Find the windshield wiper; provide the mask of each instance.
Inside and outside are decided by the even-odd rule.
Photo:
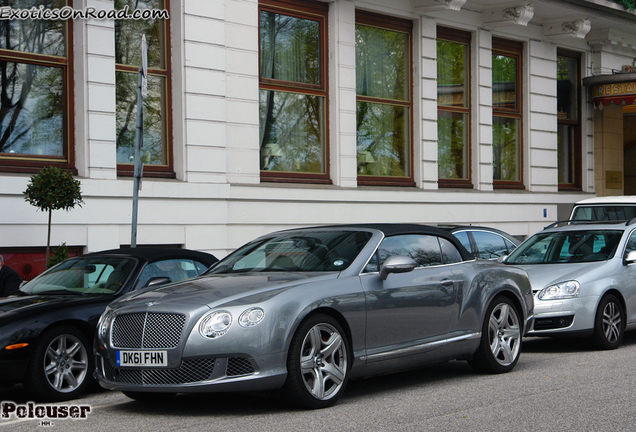
[[[53,290],[45,291],[30,293],[32,295],[82,295],[85,293],[80,292],[63,289],[59,289],[57,290]]]

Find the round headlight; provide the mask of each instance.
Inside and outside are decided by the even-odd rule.
[[[247,328],[252,327],[260,323],[264,318],[265,314],[264,310],[258,307],[254,307],[246,310],[240,315],[239,320],[239,324],[243,327]]]
[[[580,293],[580,286],[579,282],[575,281],[568,281],[549,286],[540,291],[537,297],[540,300],[548,300],[567,299],[579,297]]]
[[[202,336],[209,338],[216,338],[222,336],[228,331],[232,324],[232,315],[226,311],[216,311],[206,316],[201,322],[199,327],[199,331]]]

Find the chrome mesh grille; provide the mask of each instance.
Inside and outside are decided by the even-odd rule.
[[[169,385],[191,383],[209,380],[214,370],[215,359],[207,359],[185,360],[178,369],[137,369],[117,368],[112,366],[109,361],[104,359],[103,364],[103,370],[104,376],[108,381],[125,384],[144,385]]]
[[[254,373],[254,368],[250,362],[247,358],[239,357],[232,357],[228,359],[226,373],[227,376],[235,376],[248,375]]]
[[[145,348],[150,349],[169,348],[173,348],[178,345],[186,319],[185,315],[172,313],[144,312],[119,315],[115,319],[112,326],[112,346],[118,348],[129,348],[138,349]]]

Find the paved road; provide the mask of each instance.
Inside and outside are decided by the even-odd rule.
[[[131,431],[259,431],[449,431],[633,431],[636,427],[636,332],[628,333],[622,347],[616,351],[606,352],[592,351],[582,340],[566,341],[539,338],[525,339],[521,360],[513,372],[505,375],[479,375],[474,373],[465,362],[453,362],[420,370],[350,382],[345,395],[336,406],[325,410],[305,411],[286,408],[275,395],[214,394],[210,395],[180,395],[163,405],[147,405],[130,400],[120,393],[96,390],[74,403],[91,405],[91,411],[85,420],[59,419],[44,427],[39,420],[0,419],[0,431]],[[0,391],[0,400],[26,404],[26,399],[20,387]]]

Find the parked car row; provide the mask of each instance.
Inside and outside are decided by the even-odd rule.
[[[57,401],[78,397],[86,388],[93,373],[103,387],[121,391],[136,400],[152,400],[183,392],[208,392],[278,390],[293,404],[311,409],[331,406],[342,395],[349,379],[403,370],[446,360],[466,360],[477,372],[500,373],[511,371],[519,360],[523,336],[589,336],[599,349],[614,349],[620,345],[624,332],[636,326],[636,266],[636,223],[623,221],[595,223],[571,221],[547,227],[522,243],[503,232],[486,227],[433,227],[411,224],[359,224],[286,230],[259,237],[218,262],[212,255],[184,250],[128,249],[91,254],[67,260],[25,285],[16,295],[0,301],[0,371],[2,383],[22,382],[33,398]]]

